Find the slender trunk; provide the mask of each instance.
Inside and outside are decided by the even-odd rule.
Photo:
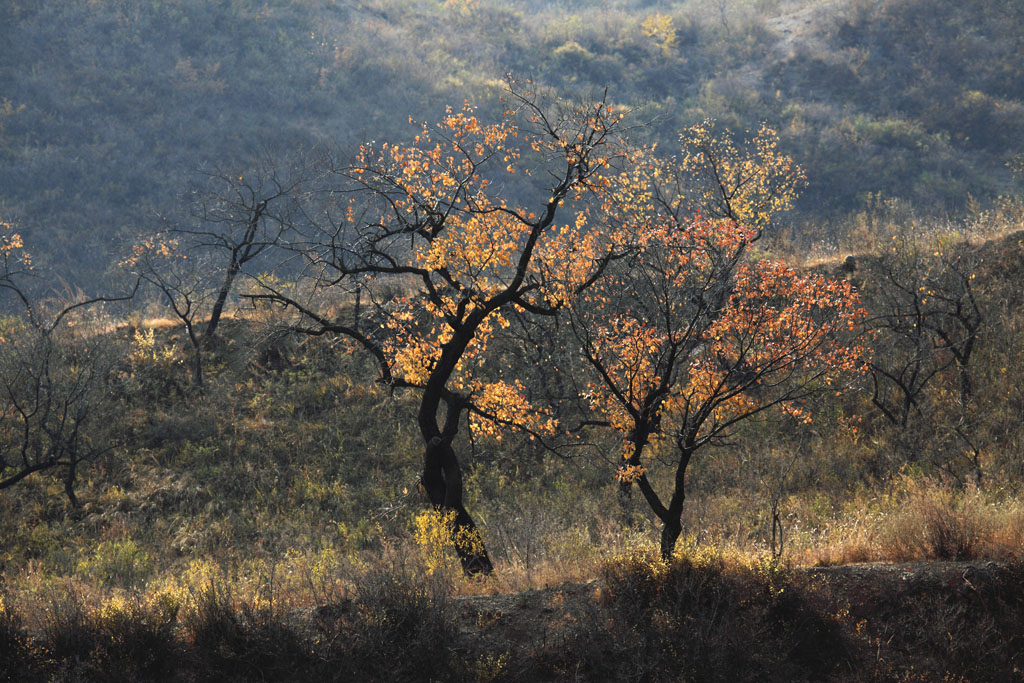
[[[195,383],[200,392],[203,392],[204,387],[203,386],[202,359],[197,346],[194,356],[194,365],[193,374]]]
[[[76,477],[77,461],[72,457],[67,468],[64,480],[64,487],[66,495],[73,508],[79,508],[79,502],[74,490],[74,485]]]
[[[958,364],[958,371],[960,388],[961,400],[962,405],[966,408],[971,398],[973,392],[973,388],[969,370],[966,364]]]
[[[771,551],[773,558],[777,559],[781,558],[784,548],[784,532],[779,511],[779,500],[776,496],[771,502],[770,512],[771,514]]]
[[[245,234],[240,241],[232,250],[230,263],[223,283],[211,312],[210,320],[203,338],[204,343],[211,344],[234,280],[243,265],[260,253],[264,247],[256,247],[254,252],[254,240],[263,214],[271,199],[266,198],[256,204],[252,211]]]
[[[652,431],[649,420],[639,419],[633,429],[626,438],[626,442],[632,449],[630,456],[626,461],[626,465],[637,467],[641,465],[643,448],[647,445],[649,437]],[[620,480],[617,496],[624,521],[628,523],[631,518],[630,510],[631,506],[633,481],[629,478]],[[649,502],[656,513],[660,500],[657,505],[649,500]]]
[[[227,297],[233,285],[233,281],[237,275],[240,269],[240,265],[236,262],[232,262],[228,270],[224,281],[213,306],[208,324],[203,337],[203,342],[207,345],[211,344],[224,309]]]
[[[187,333],[191,344],[193,348],[193,367],[192,371],[194,383],[200,393],[204,393],[202,365],[203,361],[202,356],[202,348],[203,344],[197,335],[194,327],[189,318],[182,317],[185,324]]]
[[[679,460],[675,477],[672,497],[668,506],[660,516],[664,526],[662,531],[661,542],[661,556],[666,561],[672,558],[677,540],[681,534],[682,528],[681,518],[685,499],[685,473],[695,448],[692,439],[685,439],[681,438],[679,444]]]
[[[359,325],[361,310],[361,286],[356,286],[355,297],[353,312],[353,321],[352,326],[354,330],[359,331]]]

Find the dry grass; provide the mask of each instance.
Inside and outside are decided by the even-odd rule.
[[[201,398],[174,388],[187,382],[186,369],[176,359],[184,343],[168,322],[145,320],[139,328],[155,324],[154,347],[123,372],[122,443],[132,444],[84,474],[81,511],[66,508],[56,479],[37,477],[0,499],[1,566],[0,647],[25,652],[31,639],[100,667],[119,661],[106,642],[137,652],[173,620],[178,648],[213,642],[204,659],[214,673],[265,650],[285,658],[337,654],[288,631],[291,615],[342,605],[369,604],[366,614],[338,613],[330,619],[331,637],[356,639],[364,654],[402,637],[429,649],[422,631],[392,629],[401,616],[430,625],[435,606],[443,614],[450,597],[517,593],[603,578],[607,583],[641,581],[651,567],[626,564],[619,578],[609,578],[609,558],[649,553],[660,529],[638,494],[626,509],[618,506],[612,473],[602,461],[566,463],[512,443],[467,445],[467,505],[480,523],[497,572],[484,580],[463,578],[453,554],[428,567],[427,549],[415,541],[414,519],[424,506],[414,492],[421,444],[413,426],[414,404],[373,385],[372,372],[324,342],[281,348],[282,361],[272,369],[251,364],[252,352],[211,352],[208,394]],[[768,482],[779,494],[786,542],[782,565],[818,565],[932,559],[1022,559],[1024,555],[1024,499],[1016,488],[1020,470],[1013,436],[1019,432],[1019,327],[1012,330],[1003,322],[1000,347],[990,352],[982,386],[991,393],[985,462],[986,490],[955,487],[924,463],[893,477],[900,465],[887,444],[892,435],[870,424],[863,397],[848,396],[834,414],[865,414],[859,435],[816,416],[816,436],[806,439],[767,423],[736,436],[741,448],[716,450],[694,464],[683,518],[689,538],[679,553],[697,568],[674,570],[675,589],[655,580],[654,594],[697,595],[704,580],[769,615],[776,607],[757,594],[767,577],[757,567],[768,547]],[[586,657],[601,657],[600,643],[628,658],[640,656],[626,631],[588,625],[566,636],[571,656],[557,659],[558,672],[570,677],[577,663],[597,681],[603,673],[635,676],[638,670],[587,668]],[[755,637],[759,616],[734,611],[737,638]],[[623,617],[631,600],[624,589],[605,603]],[[630,617],[645,634],[660,623],[650,611]],[[676,659],[652,663],[650,671],[665,671]],[[155,648],[154,657],[172,656],[181,650]],[[424,656],[425,668],[449,666]],[[146,658],[133,670],[144,679]]]
[[[173,330],[183,325],[182,321],[175,319],[162,317],[158,318],[146,318],[141,321],[141,327],[148,330],[163,331]]]
[[[835,519],[824,528],[802,536],[793,553],[799,563],[816,566],[881,561],[999,559],[1014,561],[1024,558],[1024,503],[1018,498],[985,492],[971,485],[961,490],[937,479],[904,477],[890,494],[880,499],[862,499],[860,505],[852,503]]]

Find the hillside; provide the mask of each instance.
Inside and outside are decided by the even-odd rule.
[[[609,91],[612,102],[632,110],[637,136],[660,140],[664,149],[673,149],[678,131],[709,116],[735,130],[754,129],[764,120],[781,132],[784,149],[806,168],[810,182],[790,219],[807,242],[841,239],[843,215],[895,197],[937,214],[1018,190],[1006,164],[1021,154],[1024,125],[1021,12],[1016,3],[914,0],[850,3],[769,0],[742,4],[695,0],[658,4],[619,0],[554,3],[420,0],[232,2],[185,0],[138,4],[111,0],[78,4],[49,0],[10,0],[0,10],[6,48],[0,58],[0,213],[28,236],[40,264],[52,265],[74,284],[90,286],[119,254],[118,246],[171,220],[188,222],[207,172],[246,173],[261,156],[326,144],[350,151],[362,140],[403,140],[412,136],[406,119],[431,120],[445,105],[471,101],[493,109],[502,76],[510,71],[551,86],[565,98]]]
[[[1024,146],[1024,10],[1019,2],[931,0],[231,0],[0,0],[0,681],[407,680],[471,681],[604,680],[1020,680],[1024,665]]]
[[[671,563],[655,559],[656,524],[639,500],[622,499],[599,441],[593,459],[556,458],[525,438],[477,438],[467,445],[467,501],[481,521],[497,570],[488,578],[464,578],[453,553],[437,543],[444,532],[416,492],[418,447],[410,423],[414,402],[373,385],[373,374],[360,357],[322,340],[269,337],[256,318],[233,317],[208,367],[205,394],[192,389],[184,333],[170,321],[134,319],[129,326],[100,332],[124,354],[106,409],[116,449],[83,466],[76,508],[63,499],[60,477],[43,473],[0,493],[0,648],[13,653],[0,672],[12,680],[134,680],[290,679],[295,676],[419,680],[427,670],[434,680],[606,680],[625,677],[742,680],[768,670],[787,680],[893,680],[913,669],[918,679],[1013,680],[1019,668],[1024,507],[1020,494],[1020,314],[1024,235],[1021,231],[952,244],[953,252],[972,263],[987,322],[972,369],[978,389],[968,423],[981,455],[967,459],[946,428],[955,373],[919,398],[921,410],[906,428],[893,427],[872,405],[869,381],[843,398],[814,408],[826,417],[803,429],[783,420],[755,424],[694,464],[685,513],[687,537]],[[870,291],[886,272],[889,245],[885,250],[855,254],[856,268],[834,260],[812,267],[858,279],[872,307],[882,304]],[[652,464],[652,479],[661,482],[672,470]]]
[[[287,612],[247,607],[238,615],[212,587],[198,596],[200,610],[185,615],[180,629],[167,620],[167,605],[109,604],[101,616],[87,622],[75,615],[73,603],[64,602],[45,633],[28,634],[0,605],[0,646],[7,655],[0,663],[4,680],[229,681],[267,680],[517,681],[698,680],[878,681],[901,680],[1016,680],[1021,667],[1022,569],[987,563],[929,563],[853,566],[791,572],[743,567],[706,560],[683,562],[659,574],[642,565],[610,565],[601,581],[563,585],[505,595],[449,597],[428,584],[370,578],[359,598]]]

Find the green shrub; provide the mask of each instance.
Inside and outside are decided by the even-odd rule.
[[[132,539],[118,541],[101,542],[88,557],[80,561],[76,569],[77,573],[87,576],[108,587],[137,588],[144,584],[154,571],[154,564],[150,555],[138,547]]]

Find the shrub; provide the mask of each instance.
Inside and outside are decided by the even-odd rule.
[[[470,553],[482,553],[483,545],[480,536],[464,528],[456,530],[455,523],[456,515],[455,511],[441,511],[432,509],[419,514],[415,519],[414,539],[423,556],[425,565],[429,575],[445,569],[450,573],[456,572],[457,561],[454,548],[461,548]]]
[[[78,573],[91,577],[107,587],[135,588],[141,586],[153,573],[153,562],[149,554],[142,550],[130,539],[100,543],[91,556],[79,562],[77,568]]]
[[[936,480],[903,478],[896,495],[898,508],[881,520],[882,526],[878,533],[881,552],[888,558],[902,560],[919,559],[963,560],[976,558],[989,532],[989,522],[981,492],[972,487],[960,492]]]
[[[60,674],[50,675],[50,680],[154,681],[173,672],[170,665],[179,651],[179,644],[175,636],[178,606],[176,601],[162,594],[155,594],[147,600],[137,596],[130,598],[116,596],[107,600],[97,608],[89,606],[78,588],[70,583],[53,588],[37,642],[31,644],[27,637],[22,641],[23,652],[43,653],[46,665],[57,665]],[[28,651],[30,645],[35,648],[35,652]],[[23,680],[15,676],[12,680]]]
[[[413,574],[408,569],[392,567],[386,570],[374,570],[359,578],[357,601],[321,611],[321,640],[328,645],[323,655],[340,662],[342,668],[336,673],[341,681],[358,676],[373,680],[437,680],[445,677],[451,664],[449,652],[457,634],[453,615],[443,583],[439,580]]]
[[[183,621],[193,654],[201,661],[201,669],[209,680],[287,680],[312,678],[309,643],[296,629],[275,612],[272,605],[238,600],[231,585],[224,580],[211,578],[205,585],[193,588],[192,600],[183,617]]]
[[[4,593],[0,590],[0,654],[0,680],[7,681],[33,680],[36,675],[30,639],[19,614],[16,613],[6,598]]]
[[[602,573],[602,597],[614,616],[615,639],[632,638],[633,674],[657,680],[680,676],[686,680],[733,680],[746,678],[755,670],[766,680],[826,679],[847,657],[847,645],[837,622],[810,606],[808,592],[774,561],[764,558],[752,562],[729,556],[717,549],[691,545],[682,556],[666,563],[650,552],[635,551],[606,563]]]

